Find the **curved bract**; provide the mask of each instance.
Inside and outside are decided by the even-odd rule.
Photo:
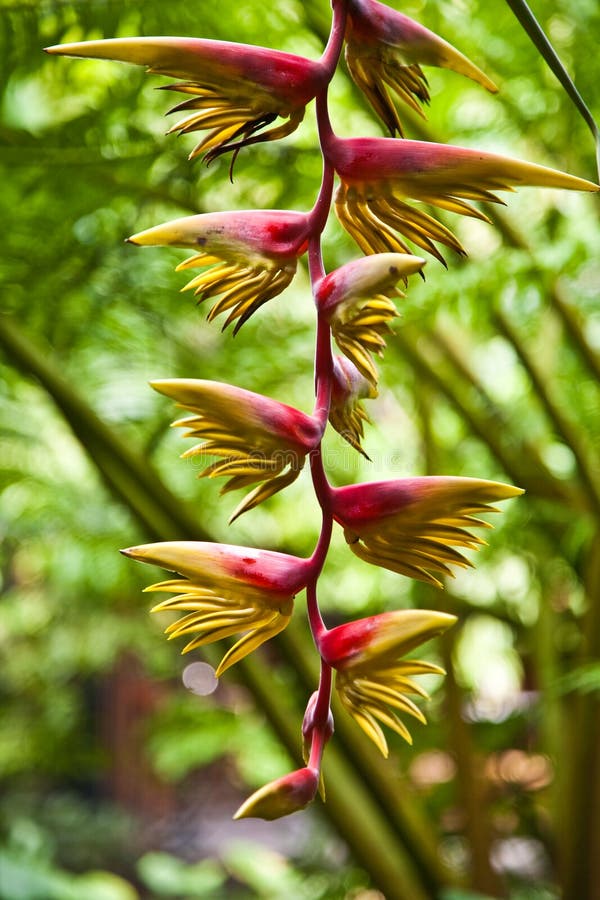
[[[394,252],[410,252],[406,239],[444,262],[436,243],[441,243],[461,255],[467,254],[456,236],[445,225],[405,200],[416,200],[440,209],[488,221],[488,217],[468,201],[503,203],[494,191],[511,191],[520,185],[597,192],[600,188],[592,182],[546,167],[478,150],[428,142],[385,138],[363,138],[341,139],[332,136],[326,144],[326,153],[341,180],[335,199],[336,212],[341,223],[365,253]]]
[[[176,401],[179,406],[192,412],[192,416],[176,421],[173,426],[187,428],[185,437],[200,439],[200,443],[181,455],[186,459],[221,457],[218,461],[206,466],[201,477],[225,477],[229,479],[222,493],[247,487],[260,482],[235,509],[230,521],[267,499],[297,478],[304,464],[306,455],[317,446],[321,438],[321,427],[314,418],[292,407],[256,393],[225,383],[196,379],[153,380],[152,387]]]
[[[393,136],[397,133],[403,135],[401,120],[390,91],[417,113],[423,116],[422,106],[430,101],[427,79],[420,65],[445,68],[464,75],[493,93],[498,90],[493,82],[463,54],[439,36],[407,16],[375,0],[349,0],[349,7],[346,36],[346,61],[352,78]]]
[[[277,139],[293,132],[302,120],[306,105],[326,83],[327,74],[321,63],[288,53],[256,46],[188,37],[133,37],[63,44],[45,48],[48,53],[78,57],[112,60],[147,66],[150,74],[163,75],[185,80],[164,88],[188,95],[188,99],[172,108],[169,112],[186,112],[185,116],[170,131],[182,134],[208,130],[209,134],[200,141],[190,154],[190,159],[203,154],[208,162],[223,153],[249,144]],[[267,128],[279,118],[286,120],[279,127]]]
[[[308,576],[307,560],[272,551],[206,542],[182,541],[143,545],[120,551],[126,556],[179,573],[183,578],[163,581],[145,589],[151,592],[169,592],[177,595],[156,605],[152,612],[177,611],[186,614],[166,627],[165,633],[171,638],[194,635],[184,648],[182,653],[242,632],[242,636],[223,658],[216,671],[217,677],[232,665],[285,628],[293,611],[293,597],[305,586]]]
[[[183,290],[193,290],[200,302],[218,296],[208,315],[210,321],[223,312],[229,312],[223,328],[235,322],[234,335],[260,306],[277,296],[290,284],[296,272],[298,259],[306,250],[309,232],[309,220],[306,214],[292,211],[270,210],[248,210],[237,212],[217,212],[179,218],[135,234],[127,240],[137,246],[170,246],[194,249],[196,254],[178,265],[176,271],[201,268],[202,272],[191,279]]]
[[[397,286],[399,281],[407,282],[408,275],[420,272],[426,261],[412,255],[388,253],[375,255],[350,262],[328,274],[315,287],[315,301],[320,314],[324,316],[331,326],[333,336],[339,348],[375,389],[377,385],[378,375],[371,356],[375,354],[381,356],[386,345],[383,335],[391,333],[390,322],[399,315],[392,298],[404,296]]]
[[[287,774],[261,787],[242,804],[233,817],[237,819],[250,817],[271,820],[302,810],[315,798],[319,784],[319,771],[309,767],[305,767]]]
[[[416,695],[427,699],[428,695],[410,676],[424,674],[444,674],[443,670],[433,664],[413,659],[405,660],[400,659],[421,644],[442,633],[457,620],[454,616],[431,610],[410,609],[380,614],[338,626],[328,631],[319,641],[319,649],[324,660],[336,670],[336,689],[341,702],[345,708],[387,758],[388,744],[379,723],[383,723],[412,744],[412,739],[408,730],[395,711],[402,712],[425,724],[425,716],[408,695]]]
[[[475,550],[485,541],[471,533],[471,528],[492,528],[490,524],[479,518],[479,514],[499,511],[490,504],[522,494],[522,490],[513,486],[479,479],[447,476],[425,476],[419,477],[358,484],[333,489],[331,499],[334,518],[344,529],[344,534],[351,551],[364,560],[418,580],[441,586],[438,575],[452,576],[451,566],[465,567],[473,565],[456,547]]]

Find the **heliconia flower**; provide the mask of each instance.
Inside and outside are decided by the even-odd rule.
[[[257,46],[188,37],[133,37],[65,44],[47,47],[47,53],[87,58],[106,59],[148,66],[148,73],[169,76],[184,80],[163,88],[186,94],[189,98],[169,111],[188,114],[169,131],[182,134],[197,131],[210,132],[190,153],[190,159],[204,153],[207,162],[230,150],[236,151],[249,144],[277,139],[292,133],[303,119],[305,106],[327,82],[327,71],[322,64],[296,55]],[[264,129],[279,118],[286,120],[280,126]]]
[[[151,381],[152,388],[176,401],[178,406],[191,411],[194,415],[174,422],[172,426],[187,428],[185,437],[199,438],[201,442],[181,455],[185,459],[212,456],[221,457],[201,472],[201,477],[229,477],[221,494],[261,482],[237,507],[230,521],[268,498],[294,481],[303,467],[306,455],[318,445],[322,435],[322,428],[312,417],[292,407],[259,394],[226,383],[195,379],[172,379]]]
[[[406,254],[386,253],[374,255],[349,262],[322,278],[315,290],[315,301],[320,314],[329,322],[338,347],[375,389],[379,375],[370,354],[383,355],[383,350],[386,345],[382,334],[391,333],[390,322],[398,313],[392,298],[404,296],[397,286],[400,280],[407,281],[407,276],[421,270],[425,263],[424,259]]]
[[[144,246],[170,246],[192,248],[197,253],[177,266],[176,271],[198,268],[204,269],[184,287],[184,291],[193,290],[200,301],[221,295],[209,312],[209,321],[224,311],[230,311],[224,328],[236,320],[234,335],[244,322],[262,305],[282,292],[295,276],[298,258],[306,251],[309,228],[308,215],[299,212],[275,210],[250,210],[246,211],[208,213],[176,219],[138,233],[127,239],[134,244]]]
[[[151,612],[184,611],[186,615],[169,625],[164,632],[171,638],[195,635],[181,652],[186,653],[198,647],[240,633],[244,634],[224,656],[216,671],[217,678],[228,668],[285,628],[292,614],[294,596],[306,586],[309,561],[279,552],[206,542],[181,541],[148,544],[120,551],[126,556],[179,573],[182,577],[161,582],[144,589],[151,592],[169,592],[177,595],[156,605]]]
[[[500,190],[509,191],[519,185],[538,186],[597,192],[600,187],[594,183],[542,166],[482,151],[428,142],[382,138],[341,139],[331,135],[325,141],[325,153],[342,181],[335,196],[335,208],[340,222],[365,253],[394,252],[409,252],[404,237],[446,264],[434,241],[443,244],[462,255],[467,253],[453,233],[427,213],[405,202],[407,197],[445,210],[488,221],[487,217],[466,200],[503,203],[493,192]]]
[[[407,742],[413,743],[409,731],[393,710],[405,713],[424,723],[426,719],[420,709],[407,695],[411,694],[427,698],[427,692],[409,676],[424,674],[444,674],[443,669],[431,663],[411,659],[405,660],[399,659],[421,644],[442,633],[457,620],[454,616],[431,610],[414,610],[410,609],[384,613],[341,625],[325,633],[319,640],[319,650],[324,661],[336,670],[336,690],[343,705],[386,758],[388,754],[388,744],[379,723],[383,723],[402,736]]]
[[[492,528],[490,524],[478,518],[479,514],[500,511],[489,504],[523,494],[523,490],[507,484],[465,477],[437,476],[424,476],[351,485],[332,489],[331,499],[333,516],[344,529],[344,535],[352,551],[363,560],[415,579],[442,586],[435,574],[452,575],[451,566],[469,567],[473,564],[455,548],[477,549],[486,542],[470,533],[470,528]]]
[[[233,817],[235,819],[251,817],[273,820],[304,809],[315,798],[319,783],[319,773],[316,769],[305,767],[277,779],[262,787],[253,794],[242,804]]]
[[[446,68],[468,77],[494,93],[498,91],[493,82],[461,53],[436,34],[403,14],[375,0],[350,0],[346,30],[346,59],[351,76],[393,136],[397,133],[402,136],[403,132],[398,112],[388,89],[392,91],[418,114],[424,116],[421,104],[429,103],[428,83],[420,64]]]
[[[329,417],[329,421],[333,428],[355,449],[368,459],[369,458],[361,446],[361,442],[364,435],[364,423],[370,421],[361,401],[365,399],[374,399],[378,393],[376,387],[361,374],[353,363],[345,357],[335,356],[333,362],[332,390]]]

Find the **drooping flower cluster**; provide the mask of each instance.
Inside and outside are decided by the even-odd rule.
[[[412,651],[453,624],[454,616],[432,610],[401,609],[327,628],[320,614],[317,588],[335,521],[342,527],[349,548],[360,560],[439,587],[453,568],[473,565],[463,551],[475,551],[484,542],[471,530],[492,527],[479,516],[498,510],[492,504],[521,494],[520,488],[475,478],[427,476],[333,487],[326,478],[320,444],[328,422],[360,453],[368,416],[362,402],[377,397],[378,374],[373,357],[381,357],[398,311],[395,301],[403,296],[397,285],[422,270],[426,260],[412,254],[412,246],[446,264],[439,246],[467,255],[455,234],[435,216],[437,210],[488,220],[472,202],[502,202],[495,194],[524,184],[596,192],[593,183],[544,167],[477,150],[404,139],[397,100],[420,112],[430,96],[422,66],[434,65],[465,75],[492,93],[497,89],[484,73],[442,38],[376,0],[332,0],[333,16],[328,43],[319,61],[265,48],[199,38],[155,37],[114,39],[49,47],[49,53],[117,60],[147,66],[148,72],[180,79],[163,87],[187,96],[174,110],[185,115],[170,131],[206,133],[189,156],[203,155],[207,163],[230,151],[232,164],[241,148],[290,135],[301,123],[308,103],[315,100],[324,176],[311,211],[261,210],[209,213],[174,220],[131,236],[132,244],[189,247],[195,254],[177,267],[194,275],[184,288],[213,303],[207,319],[223,314],[236,332],[263,304],[284,292],[295,275],[299,259],[306,253],[316,314],[315,401],[311,414],[239,387],[196,378],[153,381],[153,387],[192,414],[173,423],[198,442],[182,455],[210,461],[200,475],[227,479],[223,492],[251,488],[232,515],[232,520],[294,482],[308,457],[315,495],[322,509],[322,531],[312,556],[304,558],[274,551],[205,542],[170,542],[125,549],[126,556],[178,573],[146,590],[171,594],[152,611],[183,613],[165,628],[169,638],[186,638],[183,653],[237,635],[217,669],[217,676],[284,629],[290,620],[295,596],[305,591],[308,619],[321,664],[321,679],[308,703],[302,727],[305,766],[258,790],[235,814],[273,819],[306,807],[320,788],[322,754],[335,728],[329,704],[333,683],[343,706],[385,756],[389,751],[382,725],[411,741],[403,716],[426,720],[414,699],[428,696],[414,676],[443,672],[437,665],[412,658]],[[333,133],[328,114],[328,89],[344,46],[349,73],[392,136],[384,138],[342,138]],[[340,223],[365,254],[326,274],[322,259],[321,237],[333,202]],[[332,337],[342,355],[332,356]]]

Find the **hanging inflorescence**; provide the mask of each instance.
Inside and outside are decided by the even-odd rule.
[[[238,386],[206,380],[176,379],[153,382],[153,386],[191,414],[176,422],[196,444],[183,455],[214,459],[202,474],[226,479],[223,492],[249,489],[231,516],[232,520],[294,482],[307,461],[323,519],[319,539],[309,559],[273,551],[207,542],[165,542],[123,550],[126,555],[178,574],[147,589],[170,595],[153,609],[182,613],[167,629],[168,636],[186,638],[183,653],[224,638],[238,636],[217,667],[217,676],[288,625],[296,596],[305,590],[309,623],[321,664],[320,682],[307,707],[302,728],[306,766],[256,791],[235,814],[273,819],[304,808],[318,793],[323,749],[334,731],[330,703],[333,678],[341,703],[385,756],[388,750],[382,724],[411,741],[402,714],[424,721],[423,713],[411,697],[427,697],[413,677],[443,670],[406,654],[453,624],[454,616],[431,610],[399,609],[327,629],[320,612],[316,588],[328,551],[334,520],[342,527],[349,549],[364,561],[437,586],[453,567],[472,565],[462,550],[476,550],[483,541],[472,530],[491,526],[479,516],[495,510],[493,503],[521,494],[517,487],[474,478],[431,476],[332,487],[324,469],[320,445],[328,422],[360,453],[366,416],[362,401],[377,396],[378,373],[373,357],[381,357],[397,311],[395,301],[410,275],[421,272],[426,259],[412,253],[413,246],[445,263],[443,251],[467,255],[456,235],[421,205],[490,221],[471,201],[501,203],[495,193],[526,185],[593,191],[597,185],[551,169],[471,149],[404,139],[398,100],[420,113],[430,97],[421,64],[450,68],[495,93],[495,85],[455,48],[414,21],[375,0],[332,0],[333,16],[328,43],[319,61],[265,48],[203,39],[163,37],[126,38],[53,46],[49,53],[116,60],[148,66],[149,72],[179,79],[165,87],[186,97],[172,110],[184,114],[170,131],[203,133],[191,156],[212,160],[231,153],[231,168],[241,148],[290,135],[302,121],[307,105],[314,99],[324,174],[312,211],[260,210],[209,213],[177,219],[132,236],[132,244],[188,247],[194,254],[177,267],[192,277],[185,289],[212,303],[208,320],[224,314],[236,332],[262,305],[284,291],[294,278],[299,259],[306,254],[316,312],[315,401],[312,415]],[[391,134],[388,138],[340,138],[330,126],[327,94],[344,44],[348,72]],[[321,239],[333,201],[339,221],[365,255],[329,273],[323,267]],[[333,356],[332,337],[341,354]]]

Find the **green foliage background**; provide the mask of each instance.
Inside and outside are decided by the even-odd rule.
[[[291,819],[287,842],[274,842],[274,826],[223,825],[247,791],[286,770],[299,749],[300,717],[314,678],[301,614],[289,634],[203,700],[186,693],[179,680],[185,662],[146,613],[147,574],[115,551],[146,540],[198,536],[310,554],[320,520],[306,478],[228,528],[231,501],[176,457],[185,447],[167,427],[174,410],[146,386],[150,378],[180,376],[227,380],[310,410],[312,399],[313,314],[305,273],[232,337],[207,324],[173,270],[182,253],[127,246],[126,236],[176,216],[217,209],[310,208],[320,181],[320,160],[312,110],[295,136],[241,153],[229,184],[226,159],[207,168],[185,161],[194,139],[162,136],[168,99],[142,71],[117,64],[46,58],[40,48],[60,42],[137,34],[185,34],[262,44],[315,57],[321,51],[331,15],[327,0],[282,0],[271,8],[258,1],[0,2],[2,277],[0,329],[0,569],[0,775],[2,782],[1,900],[127,900],[138,897],[359,897],[376,888],[389,898],[496,896],[591,899],[600,874],[593,850],[600,840],[599,630],[600,247],[595,198],[526,189],[511,197],[492,227],[476,221],[451,222],[470,253],[468,261],[429,262],[425,284],[411,284],[382,367],[382,388],[365,444],[373,462],[363,462],[335,436],[327,437],[326,462],[335,482],[443,472],[514,481],[528,493],[509,506],[471,570],[438,592],[351,559],[338,533],[320,592],[330,623],[414,603],[458,612],[462,623],[431,654],[448,668],[445,685],[432,682],[428,729],[416,727],[414,749],[394,741],[391,761],[382,761],[340,715],[329,755],[327,805]],[[406,116],[408,136],[482,147],[594,179],[594,147],[588,131],[510,12],[500,4],[415,2],[393,5],[449,39],[497,81],[501,93],[493,97],[453,73],[428,70],[433,98],[427,124]],[[599,8],[593,1],[544,3],[534,9],[592,111],[597,111]],[[382,133],[341,68],[332,88],[333,125],[342,136]],[[358,253],[331,217],[325,261],[330,268]],[[193,806],[197,829],[214,839],[190,840],[182,812]],[[212,802],[208,784],[224,786]]]

